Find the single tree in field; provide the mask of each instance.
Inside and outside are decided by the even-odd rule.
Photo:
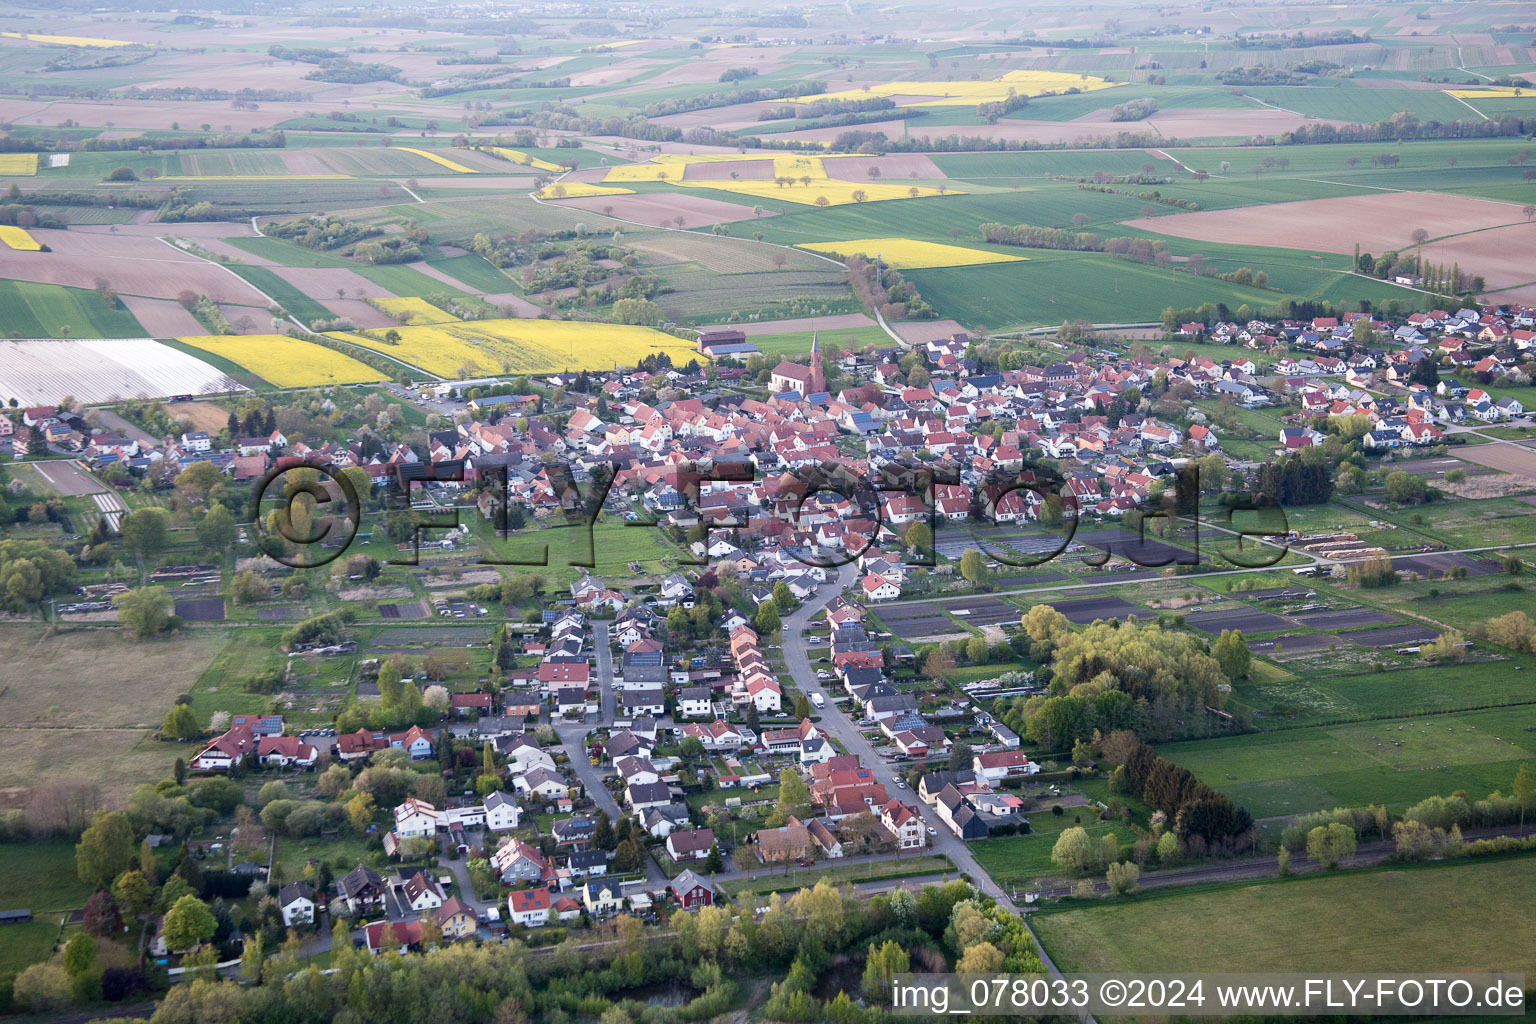
[[[1536,205],[1528,204],[1522,207],[1522,212],[1529,222],[1534,217],[1536,217]]]
[[[776,269],[782,270],[787,263],[787,257],[785,253],[781,252],[775,252],[771,259]]]
[[[681,215],[677,215],[672,218],[675,228],[679,230],[683,228],[686,219]]]

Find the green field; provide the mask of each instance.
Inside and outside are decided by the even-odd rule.
[[[1399,111],[1410,111],[1422,119],[1449,122],[1473,117],[1472,112],[1454,98],[1438,90],[1422,89],[1379,89],[1363,87],[1342,78],[1325,85],[1292,87],[1286,86],[1255,86],[1243,88],[1246,93],[1273,105],[1315,117],[1358,123],[1371,123],[1389,119]]]
[[[50,920],[34,920],[26,923],[10,924],[0,927],[0,977],[13,973],[19,973],[27,966],[48,959],[59,931],[58,919]]]
[[[1051,853],[1061,831],[1077,824],[1077,817],[1095,842],[1103,835],[1114,834],[1123,846],[1134,843],[1136,836],[1126,825],[1100,822],[1091,807],[1069,808],[1060,818],[1047,811],[1029,815],[1032,826],[1037,830],[1034,834],[993,838],[972,842],[967,845],[980,864],[1000,886],[1026,885],[1036,879],[1047,876],[1058,877],[1063,873],[1051,862]]]
[[[877,326],[814,332],[793,332],[750,336],[749,340],[763,353],[796,355],[809,352],[813,333],[818,333],[823,351],[830,345],[834,345],[844,350],[859,350],[870,344],[882,347],[892,344],[890,337]]]
[[[1334,807],[1384,803],[1396,811],[1427,796],[1463,788],[1478,798],[1497,788],[1507,792],[1520,762],[1536,760],[1536,704],[1402,720],[1394,719],[1160,745],[1158,752],[1227,794],[1259,818]],[[1441,670],[1448,683],[1455,670]]]
[[[57,285],[0,279],[0,320],[6,333],[21,337],[98,337],[117,338],[146,336],[143,328],[120,300],[109,308],[94,291]]]
[[[629,578],[657,577],[678,569],[680,552],[669,544],[657,528],[607,521],[595,523],[589,532],[583,528],[562,525],[528,529],[507,538],[497,538],[482,518],[477,517],[472,527],[487,558],[516,559],[526,563],[507,570],[522,574],[539,573],[548,581],[551,589],[563,589],[580,578],[584,570],[572,562],[591,561],[596,564],[591,573],[611,581]],[[634,573],[627,566],[633,560],[643,567],[643,573]]]
[[[498,294],[516,290],[517,286],[500,270],[475,253],[428,261],[431,266],[473,289],[489,294]]]
[[[307,325],[318,319],[331,320],[335,315],[329,309],[268,268],[247,264],[228,264],[229,268],[276,301],[290,313]]]
[[[92,887],[81,881],[76,872],[74,844],[69,841],[40,841],[36,842],[0,844],[0,909],[31,909],[36,917],[48,911],[68,910],[81,907],[92,892]],[[5,934],[6,928],[0,928],[0,935]]]
[[[1337,970],[1342,964],[1361,972],[1487,971],[1536,972],[1536,943],[1511,940],[1536,928],[1536,874],[1528,857],[1489,862],[1453,863],[1425,868],[1310,877],[1197,892],[1171,892],[1124,903],[1037,913],[1032,922],[1047,951],[1064,971],[1276,971]]]

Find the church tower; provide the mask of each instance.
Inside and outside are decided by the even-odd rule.
[[[826,389],[825,376],[823,371],[822,360],[817,334],[813,331],[809,371],[806,388],[806,395],[825,393]]]

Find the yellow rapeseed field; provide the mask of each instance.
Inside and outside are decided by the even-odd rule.
[[[732,178],[684,180],[687,168],[690,164],[737,162],[768,159],[760,155],[717,154],[698,156],[662,154],[645,163],[619,166],[610,169],[603,179],[608,182],[664,181],[689,188],[708,189],[754,198],[773,198],[804,205],[834,206],[852,203],[927,197],[960,190],[946,187],[942,189],[886,182],[855,182],[829,178],[821,157],[800,155],[772,157],[775,172],[771,178]]]
[[[798,244],[799,248],[840,256],[861,255],[872,259],[878,255],[885,264],[897,270],[953,267],[994,263],[1025,261],[1029,258],[958,246],[896,237],[888,237]]]
[[[1004,101],[1012,94],[1034,97],[1071,91],[1087,92],[1116,87],[1120,84],[1092,76],[1053,71],[1017,70],[988,81],[892,81],[869,87],[800,97],[792,102],[811,103],[832,100],[854,100],[882,97],[896,98],[900,106],[961,106]]]
[[[38,163],[38,155],[34,153],[7,153],[0,155],[0,176],[30,176],[36,174]]]
[[[542,170],[556,172],[564,172],[566,168],[522,151],[503,147],[487,146],[489,147],[475,147],[514,163],[519,164]]]
[[[452,322],[457,322],[458,318],[433,305],[422,298],[407,297],[405,298],[374,298],[369,300],[370,304],[397,319],[403,315],[407,317],[403,322],[408,325],[422,325]]]
[[[634,366],[649,353],[667,352],[678,366],[698,357],[693,344],[648,327],[535,319],[494,319],[425,326],[396,327],[401,339],[397,345],[384,342],[385,330],[336,333],[332,336],[384,353],[443,377],[500,373],[550,373],[565,370],[607,370],[617,366]]]
[[[392,147],[398,150],[418,155],[457,173],[478,173],[477,171],[431,151],[407,147]]]
[[[1462,99],[1490,98],[1506,99],[1511,98],[1536,98],[1536,85],[1528,88],[1502,87],[1456,89],[1444,90],[1448,95]]]
[[[134,45],[132,42],[99,38],[49,35],[9,32],[0,32],[0,37],[20,39],[57,45],[104,48]]]
[[[23,228],[9,225],[0,225],[0,241],[13,250],[38,251],[42,248],[40,243]]]
[[[303,387],[385,381],[385,376],[362,362],[322,345],[284,335],[268,335],[225,335],[180,337],[177,341],[227,359],[278,387]]]
[[[634,194],[634,190],[620,187],[613,187],[573,181],[574,182],[556,182],[537,191],[533,194],[542,199],[559,199]]]

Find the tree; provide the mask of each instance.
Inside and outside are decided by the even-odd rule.
[[[1388,475],[1385,481],[1385,495],[1388,501],[1397,504],[1416,504],[1424,501],[1427,493],[1425,483],[1420,477],[1398,470]]]
[[[904,542],[909,548],[921,552],[930,551],[933,545],[933,533],[928,524],[921,521],[914,521],[907,528],[904,534]]]
[[[1060,869],[1077,873],[1087,873],[1097,868],[1100,863],[1101,850],[1092,840],[1086,830],[1080,826],[1075,826],[1062,831],[1053,847],[1051,857],[1053,863]]]
[[[946,646],[940,645],[934,647],[927,655],[923,663],[923,675],[936,683],[946,682],[955,667],[954,657]]]
[[[793,713],[796,719],[803,720],[809,718],[811,714],[811,707],[810,702],[806,695],[802,693],[797,699],[795,704]]]
[[[77,872],[82,881],[99,889],[105,889],[121,874],[128,869],[137,847],[131,823],[127,815],[121,812],[100,811],[94,817],[91,824],[82,834],[76,849]]]
[[[811,802],[809,789],[799,771],[789,766],[780,771],[780,790],[774,818],[780,825],[790,817],[802,814]]]
[[[757,610],[753,619],[754,626],[760,634],[768,635],[777,633],[781,627],[781,619],[778,608],[772,601],[765,601]]]
[[[169,513],[159,507],[147,507],[133,511],[122,517],[119,528],[123,541],[140,556],[154,554],[164,548],[170,523]]]
[[[117,600],[118,619],[136,639],[144,639],[166,630],[171,624],[172,599],[163,586],[151,586],[128,591]]]
[[[970,744],[963,741],[955,741],[951,747],[951,754],[949,762],[949,771],[956,772],[971,770],[973,764],[974,752]]]
[[[976,549],[966,549],[962,555],[960,565],[960,570],[963,577],[977,587],[983,587],[987,585],[988,574],[982,554]]]
[[[1007,960],[1006,955],[989,941],[982,941],[966,950],[956,964],[955,971],[961,974],[993,974],[1002,971]]]
[[[1356,838],[1354,830],[1350,826],[1337,822],[1314,828],[1307,834],[1306,845],[1308,856],[1317,861],[1326,869],[1334,869],[1341,860],[1354,856],[1356,849]]]
[[[123,913],[135,918],[149,908],[154,897],[153,887],[141,870],[129,870],[122,873],[113,885],[112,892],[116,905]]]
[[[735,867],[744,873],[752,871],[758,864],[758,859],[753,847],[743,844],[737,846],[732,852],[732,860]]]
[[[63,954],[63,964],[67,973],[72,977],[77,977],[93,969],[97,961],[97,944],[92,935],[83,931],[75,934],[66,945]]]
[[[196,532],[199,544],[206,551],[216,554],[222,554],[235,542],[237,535],[236,525],[233,516],[223,504],[215,502],[197,525]]]
[[[190,705],[176,702],[167,713],[163,721],[161,731],[162,736],[174,739],[191,739],[201,732]]]
[[[865,971],[862,980],[862,990],[865,998],[876,1001],[889,1001],[894,976],[910,971],[910,958],[908,952],[895,941],[888,940],[878,948],[872,944],[868,948]]]
[[[723,870],[723,857],[718,843],[714,843],[711,847],[705,862],[704,869],[708,874],[713,875]]]
[[[181,896],[166,914],[163,923],[163,936],[168,949],[179,952],[192,949],[213,937],[217,927],[217,921],[213,913],[204,902],[193,894]]]
[[[1236,630],[1224,630],[1212,646],[1212,654],[1217,660],[1226,676],[1233,681],[1247,677],[1251,666],[1251,652],[1241,632]]]
[[[1041,604],[1033,606],[1022,617],[1021,624],[1027,635],[1035,642],[1053,642],[1060,636],[1070,631],[1070,621],[1052,605]]]
[[[1139,882],[1140,868],[1133,862],[1127,861],[1119,863],[1110,864],[1106,873],[1106,880],[1112,892],[1118,895],[1122,895],[1135,891]]]
[[[1512,794],[1520,806],[1521,814],[1520,824],[1523,829],[1526,810],[1531,809],[1536,799],[1536,788],[1533,784],[1529,769],[1528,763],[1522,762],[1516,774],[1512,788]]]
[[[83,911],[82,926],[87,933],[94,936],[104,938],[114,934],[122,925],[122,919],[116,903],[110,894],[104,890],[97,890],[87,901]]]
[[[274,801],[289,798],[288,786],[280,780],[274,780],[266,783],[258,790],[257,801],[257,807],[261,808]]]

